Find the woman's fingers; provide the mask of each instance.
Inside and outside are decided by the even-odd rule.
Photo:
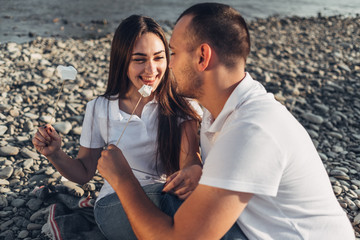
[[[48,137],[45,136],[38,130],[35,134],[33,138],[33,141],[32,141],[34,145],[37,145],[44,146],[50,143],[51,139],[52,138]]]
[[[46,127],[47,134],[51,137],[56,140],[60,139],[60,137],[58,133],[57,132],[54,127],[48,124],[44,127]]]
[[[183,178],[181,175],[181,174],[176,173],[176,175],[174,177],[170,178],[170,177],[174,175],[174,174],[169,177],[169,178],[167,178],[171,180],[167,181],[164,187],[163,191],[165,192],[174,191],[179,185],[180,184],[181,184],[184,179]]]
[[[45,142],[43,138],[43,140],[39,140],[39,138],[35,136],[34,136],[32,140],[32,142],[35,147],[38,146],[44,146],[48,145],[46,143],[46,140]]]
[[[57,150],[61,145],[61,138],[50,124],[46,125],[38,128],[38,130],[35,134],[32,140],[32,142],[35,147],[40,153],[45,155],[45,156],[50,154]]]
[[[47,141],[51,141],[51,137],[49,135],[47,130],[47,126],[46,125],[42,127],[39,127],[38,129],[38,133]]]

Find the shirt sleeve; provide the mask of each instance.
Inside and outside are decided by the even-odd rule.
[[[99,124],[99,111],[101,111],[105,109],[100,106],[102,104],[99,104],[102,99],[98,98],[87,103],[86,110],[82,127],[82,132],[80,138],[80,145],[87,148],[100,148],[105,146],[105,142],[101,134]]]
[[[244,192],[267,195],[272,196],[276,196],[280,182],[281,176],[283,172],[285,163],[284,157],[275,139],[260,127],[251,123],[239,123],[221,130],[212,148],[209,152],[204,165],[203,174],[200,180],[200,184],[221,188],[233,191]]]

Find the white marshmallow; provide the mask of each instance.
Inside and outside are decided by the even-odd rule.
[[[62,80],[75,80],[77,74],[77,70],[72,66],[68,66],[68,67],[61,65],[60,64],[57,68],[57,70],[59,73]]]
[[[138,91],[142,96],[143,97],[147,97],[151,95],[152,87],[148,85],[143,85]]]

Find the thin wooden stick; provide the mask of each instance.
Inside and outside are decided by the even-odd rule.
[[[50,125],[52,125],[52,121],[53,121],[55,116],[56,110],[61,94],[61,93],[63,90],[65,82],[65,79],[64,79],[60,90],[58,94],[58,97],[55,103],[54,111],[53,111],[50,122]]]
[[[119,144],[120,140],[122,137],[129,123],[129,122],[131,119],[134,113],[142,98],[142,96],[141,96],[138,101],[134,108],[133,113],[132,111],[131,115],[128,120],[118,140],[117,141],[116,146]]]

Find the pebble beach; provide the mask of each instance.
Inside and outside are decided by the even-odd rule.
[[[303,125],[310,135],[328,173],[335,195],[352,224],[357,238],[360,239],[360,41],[360,16],[318,16],[316,17],[278,17],[274,16],[249,22],[252,48],[246,69],[254,78],[262,83]],[[60,174],[45,157],[36,152],[31,140],[38,127],[50,122],[56,99],[62,83],[56,69],[57,65],[72,65],[79,71],[75,81],[66,81],[56,111],[54,127],[62,134],[63,150],[75,158],[78,151],[82,122],[87,102],[104,92],[107,78],[112,34],[91,39],[68,39],[36,37],[33,41],[24,43],[0,43],[0,240],[23,239],[48,239],[42,232],[42,227],[46,223],[49,205],[36,197],[33,190],[40,186],[62,184]],[[74,184],[67,184],[70,192],[79,196],[89,195],[96,197],[103,181],[100,175],[96,175],[89,183],[82,186]],[[171,33],[171,26],[166,30],[169,37]]]

